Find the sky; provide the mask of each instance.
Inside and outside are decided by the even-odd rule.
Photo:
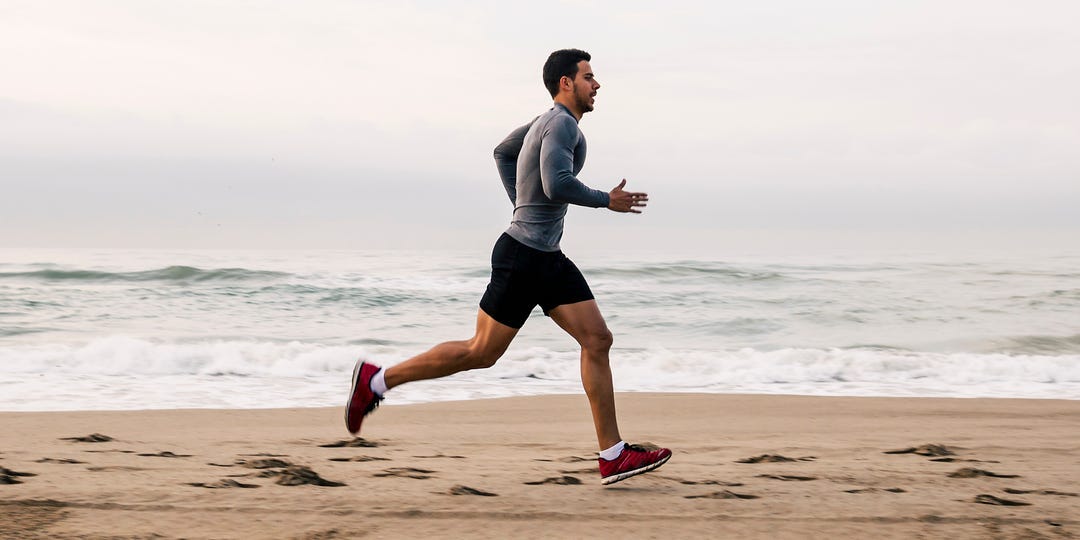
[[[649,192],[651,203],[642,216],[572,208],[563,245],[649,248],[676,245],[705,250],[736,238],[752,242],[775,230],[837,238],[931,238],[978,233],[991,238],[1053,237],[1065,242],[1080,237],[1080,9],[1076,1],[720,1],[432,2],[171,0],[1,1],[0,6],[0,247],[343,248],[488,246],[506,226],[513,211],[495,171],[491,150],[506,134],[552,106],[539,74],[550,51],[573,46],[591,52],[599,89],[595,108],[580,124],[590,150],[581,181],[607,191],[626,177],[628,189]]]

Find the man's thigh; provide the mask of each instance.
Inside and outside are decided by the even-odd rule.
[[[606,335],[609,331],[596,301],[594,299],[568,304],[563,304],[551,309],[548,314],[557,324],[580,343],[591,336]]]

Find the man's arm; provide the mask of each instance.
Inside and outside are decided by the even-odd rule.
[[[494,150],[494,156],[498,172],[512,204],[516,204],[516,176],[517,160],[523,144],[523,140],[530,127],[535,122],[535,118],[533,121],[512,131]]]
[[[609,193],[589,188],[573,175],[574,156],[573,154],[578,132],[576,124],[570,116],[561,116],[553,119],[541,141],[541,163],[540,167],[542,185],[545,195],[554,202],[567,203],[596,208],[609,206]]]

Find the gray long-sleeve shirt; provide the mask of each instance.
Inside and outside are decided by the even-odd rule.
[[[527,124],[514,130],[493,151],[499,173],[510,200],[515,205],[512,222],[506,232],[521,243],[538,250],[550,252],[558,251],[563,231],[564,220],[569,204],[591,207],[606,207],[609,203],[609,193],[591,189],[576,178],[585,163],[586,143],[575,118],[565,106],[557,103],[553,108]]]

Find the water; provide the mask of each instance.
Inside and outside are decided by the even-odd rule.
[[[0,410],[138,409],[188,407],[269,407],[342,405],[353,361],[360,355],[388,366],[443,340],[468,338],[488,275],[487,253],[298,251],[286,252],[62,250],[0,250]],[[1063,398],[1080,400],[1080,252],[1043,255],[922,253],[735,256],[711,259],[659,256],[603,256],[586,252],[570,254],[587,276],[616,338],[612,359],[617,390],[834,395]],[[401,387],[390,394],[389,404],[499,396],[581,392],[576,344],[537,311],[496,368]]]

